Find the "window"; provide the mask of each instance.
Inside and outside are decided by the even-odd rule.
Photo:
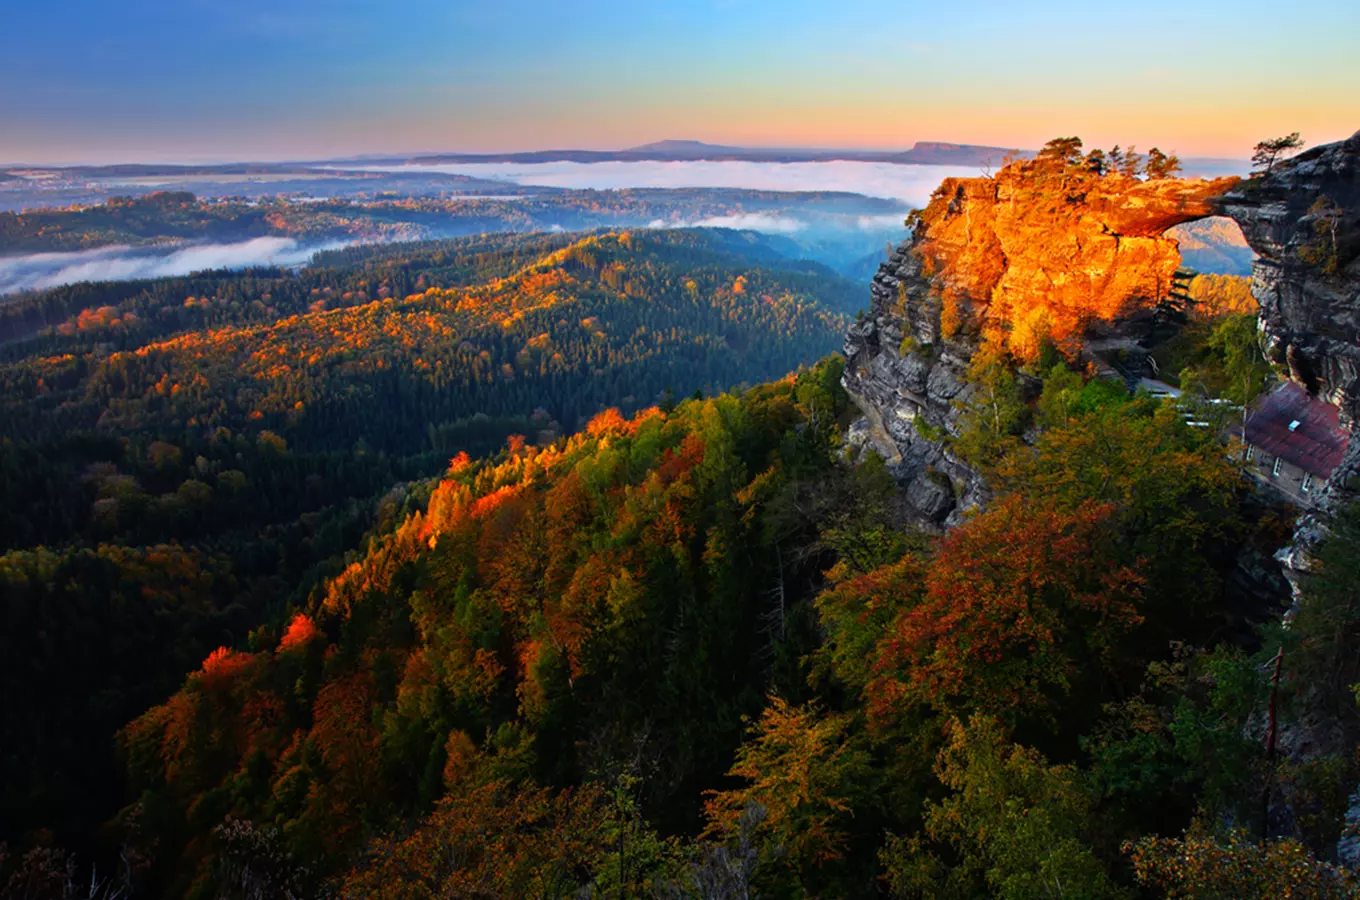
[[[1276,456],[1272,470],[1272,477],[1278,477],[1281,471],[1282,459]]]
[[[1301,485],[1301,491],[1308,494],[1311,490],[1312,482],[1312,477],[1311,473],[1305,473]]]

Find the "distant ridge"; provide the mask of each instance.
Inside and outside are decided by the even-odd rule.
[[[907,151],[839,149],[743,147],[711,144],[688,139],[667,139],[618,151],[550,150],[496,154],[440,154],[391,159],[386,161],[414,164],[483,163],[506,163],[525,164],[555,162],[589,163],[619,161],[712,161],[801,162],[851,161],[931,165],[999,165],[1008,154],[1026,158],[1033,156],[1033,151],[932,141],[918,142]]]
[[[901,154],[897,162],[933,165],[988,165],[999,166],[1007,157],[1028,158],[1035,156],[1034,151],[1010,148],[931,141],[917,141],[911,149]]]
[[[562,149],[481,154],[461,153],[426,153],[411,155],[370,155],[323,160],[266,163],[77,165],[71,166],[0,165],[0,181],[17,180],[17,171],[66,171],[95,177],[175,175],[304,174],[320,168],[338,171],[360,171],[369,166],[508,163],[512,164],[630,162],[738,161],[780,163],[851,161],[914,165],[940,165],[999,168],[1008,157],[1029,159],[1036,151],[937,141],[919,141],[906,151],[845,149],[745,147],[713,144],[687,139],[667,139],[616,151]],[[1185,177],[1214,177],[1246,174],[1251,164],[1245,159],[1197,157],[1181,158]],[[470,176],[458,176],[471,182]]]
[[[710,154],[738,154],[754,152],[774,152],[736,146],[716,145],[694,140],[667,139],[631,148],[621,152],[629,153],[671,155],[678,157],[706,158]]]

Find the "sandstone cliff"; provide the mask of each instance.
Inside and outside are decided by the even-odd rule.
[[[1180,258],[1176,242],[1163,233],[1177,224],[1216,215],[1233,217],[1256,255],[1252,289],[1261,307],[1260,329],[1267,354],[1284,372],[1339,406],[1346,424],[1360,418],[1360,137],[1359,133],[1348,140],[1309,150],[1256,180],[1139,180],[1117,175],[1096,176],[1070,161],[1038,160],[1014,163],[990,178],[946,179],[914,222],[913,236],[895,250],[873,278],[869,313],[847,333],[845,385],[865,415],[851,431],[852,444],[876,448],[905,486],[908,503],[922,524],[946,528],[985,498],[985,486],[974,470],[950,452],[943,437],[959,434],[959,406],[971,392],[964,378],[973,356],[985,341],[1002,346],[1020,361],[1032,359],[1045,339],[1074,355],[1083,338],[1142,314],[1166,295]],[[1360,473],[1360,439],[1356,439],[1327,491],[1332,503],[1349,496],[1345,484]],[[1285,562],[1300,569],[1319,528],[1306,517]]]
[[[946,179],[914,222],[913,237],[898,247],[873,278],[869,314],[849,330],[845,350],[848,360],[844,384],[866,416],[851,432],[852,443],[877,449],[906,488],[907,501],[921,524],[948,527],[985,498],[985,486],[973,469],[950,452],[942,438],[959,433],[958,404],[969,397],[965,377],[971,359],[984,342],[998,344],[1020,361],[1033,359],[1047,340],[1074,354],[1084,334],[1148,310],[1167,295],[1180,260],[1176,242],[1161,235],[1176,224],[1216,214],[1216,201],[1237,179],[1141,181],[1120,175],[1097,175],[1071,161],[1042,159],[1011,164],[990,178]]]
[[[1352,425],[1360,416],[1360,132],[1345,141],[1317,147],[1285,162],[1268,176],[1247,182],[1220,199],[1221,211],[1236,220],[1257,257],[1253,267],[1252,291],[1261,307],[1259,326],[1266,355],[1299,383],[1340,407],[1343,424]],[[1324,506],[1356,499],[1349,483],[1360,474],[1360,437],[1356,435],[1323,495]],[[1294,581],[1307,564],[1307,550],[1321,535],[1317,517],[1307,515],[1301,520],[1293,543],[1280,555]]]
[[[1263,348],[1269,357],[1292,378],[1339,407],[1342,421],[1353,428],[1360,415],[1360,135],[1359,131],[1348,140],[1315,148],[1290,160],[1265,177],[1248,182],[1222,199],[1221,208],[1241,226],[1246,240],[1258,256],[1253,265],[1252,291],[1261,307],[1259,323]],[[1357,500],[1355,482],[1360,473],[1360,433],[1353,433],[1347,453],[1322,493],[1323,514],[1300,517],[1292,543],[1277,555],[1297,593],[1311,550],[1322,537],[1327,508]],[[1280,732],[1282,752],[1297,759],[1340,750],[1347,743],[1335,716],[1312,714]],[[1351,796],[1345,819],[1348,829],[1336,847],[1339,861],[1353,868],[1360,864],[1360,787]],[[1288,817],[1287,802],[1275,814]]]
[[[1259,304],[1262,347],[1280,370],[1340,408],[1344,424],[1360,421],[1360,139],[1360,132],[1348,140],[1312,149],[1252,181],[1138,181],[1117,176],[1096,178],[1039,161],[1013,165],[989,179],[951,179],[944,182],[915,224],[913,237],[896,249],[872,280],[870,312],[847,334],[844,384],[864,413],[849,435],[853,444],[877,449],[904,485],[906,501],[921,525],[947,528],[987,498],[985,484],[972,468],[951,453],[943,436],[960,434],[958,406],[970,393],[965,377],[972,359],[984,342],[1002,346],[1020,361],[1033,357],[1041,340],[1050,339],[1071,353],[1089,333],[1136,317],[1163,297],[1180,260],[1176,242],[1162,233],[1178,223],[1220,214],[1236,220],[1254,253],[1252,292]],[[1313,717],[1281,731],[1281,752],[1301,758],[1339,749],[1341,734],[1334,717]],[[1360,431],[1322,494],[1324,507],[1360,499]],[[1301,517],[1292,543],[1278,555],[1295,586],[1325,523],[1325,514]],[[1263,601],[1278,602],[1277,576],[1248,549],[1239,557],[1239,592],[1262,590]],[[1360,840],[1347,836],[1337,853],[1348,866],[1360,865]],[[1360,795],[1357,788],[1345,819],[1360,829]],[[1288,802],[1277,804],[1276,816],[1288,816]]]

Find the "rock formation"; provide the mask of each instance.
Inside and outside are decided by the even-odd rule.
[[[1269,175],[1246,182],[1220,200],[1221,213],[1235,219],[1257,257],[1253,267],[1252,290],[1261,307],[1260,326],[1267,355],[1305,386],[1340,407],[1347,422],[1360,415],[1360,136],[1359,132],[1346,141],[1320,146],[1285,162]]]
[[[1253,267],[1252,291],[1261,307],[1259,326],[1266,355],[1300,384],[1339,407],[1343,424],[1353,427],[1360,414],[1360,132],[1345,141],[1314,148],[1285,162],[1268,175],[1245,183],[1219,200],[1221,211],[1236,220],[1257,257]],[[1360,435],[1356,435],[1321,498],[1324,507],[1354,499],[1354,488],[1348,486],[1360,472]],[[1317,516],[1302,517],[1293,543],[1280,554],[1293,582],[1307,566],[1307,549],[1322,536]]]
[[[850,428],[850,444],[868,447],[881,455],[899,481],[906,486],[905,496],[914,518],[923,526],[955,525],[963,511],[983,501],[983,482],[976,472],[948,449],[942,437],[959,434],[958,411],[953,403],[968,391],[964,379],[977,342],[960,333],[946,340],[940,334],[939,304],[929,300],[929,280],[922,272],[922,263],[909,241],[898,246],[876,274],[871,285],[871,306],[868,316],[850,327],[844,347],[848,362],[842,381],[865,417]]]
[[[1176,242],[1162,233],[1181,222],[1218,215],[1234,218],[1256,256],[1251,289],[1260,306],[1262,348],[1281,371],[1340,408],[1343,425],[1360,421],[1360,137],[1359,133],[1344,141],[1312,149],[1249,181],[1142,181],[1079,172],[1073,160],[1014,163],[991,178],[945,180],[917,221],[912,239],[898,247],[873,278],[870,312],[847,333],[844,384],[865,415],[850,431],[851,443],[879,451],[905,487],[906,502],[922,525],[948,528],[987,497],[979,474],[952,453],[942,437],[960,434],[959,405],[972,391],[965,378],[974,355],[985,342],[1004,347],[1019,360],[1033,359],[1042,340],[1052,340],[1071,354],[1087,334],[1133,318],[1163,297],[1180,260]],[[1360,436],[1359,430],[1322,494],[1322,509],[1360,499]],[[1282,753],[1306,757],[1335,747],[1339,731],[1331,720],[1302,723],[1281,735]],[[1296,590],[1311,548],[1323,535],[1324,520],[1309,514],[1300,519],[1292,544],[1277,555]],[[1248,591],[1277,577],[1263,565],[1242,575],[1239,590]],[[1360,865],[1360,841],[1347,836],[1337,852],[1346,865]],[[1357,788],[1346,816],[1347,824],[1360,829],[1360,795]],[[1238,566],[1264,563],[1245,553]]]
[[[1343,423],[1353,427],[1360,416],[1360,135],[1359,131],[1348,140],[1316,148],[1294,157],[1266,176],[1245,183],[1222,199],[1222,211],[1237,221],[1257,257],[1253,265],[1252,291],[1261,307],[1259,323],[1263,347],[1269,358],[1298,382],[1339,407]],[[1308,568],[1310,551],[1323,536],[1326,509],[1357,500],[1356,479],[1360,474],[1360,433],[1354,432],[1347,453],[1322,492],[1322,515],[1301,516],[1290,545],[1277,554],[1297,594],[1301,576]],[[1315,716],[1281,732],[1282,752],[1304,758],[1340,748],[1342,732],[1334,718]],[[1360,864],[1360,791],[1359,787],[1351,796],[1345,819],[1347,828],[1337,846],[1338,861],[1353,868]]]
[[[1180,259],[1175,241],[1161,234],[1176,224],[1217,214],[1216,198],[1236,184],[1236,179],[1142,181],[1117,174],[1097,175],[1073,160],[1040,159],[1011,164],[990,178],[946,179],[914,223],[913,237],[896,249],[873,278],[870,313],[848,331],[845,349],[848,360],[844,384],[866,416],[852,429],[851,442],[877,449],[906,488],[907,500],[921,525],[949,527],[986,496],[979,474],[949,451],[942,437],[959,435],[959,405],[971,392],[964,378],[975,352],[985,341],[1002,345],[1019,360],[1033,360],[1046,340],[1073,352],[1084,334],[1149,309],[1167,294]]]

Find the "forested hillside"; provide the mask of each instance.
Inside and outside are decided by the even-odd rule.
[[[741,232],[651,232],[573,236],[499,237],[344,251],[298,273],[267,271],[65,288],[27,298],[17,311],[56,326],[6,345],[0,369],[0,586],[6,598],[0,638],[0,682],[11,701],[2,722],[3,839],[17,840],[39,827],[54,827],[61,840],[84,848],[97,824],[128,800],[114,768],[114,730],[164,697],[217,645],[243,646],[250,630],[344,566],[367,532],[388,532],[428,500],[429,479],[460,453],[482,455],[513,440],[548,446],[608,406],[631,411],[782,375],[836,348],[858,291],[823,268],[783,258],[761,238]]]
[[[1074,138],[1053,141],[1035,162],[944,189],[873,280],[871,314],[850,319],[858,290],[753,233],[693,230],[487,237],[323,253],[310,267],[63,289],[21,299],[0,367],[2,607],[0,683],[10,698],[0,730],[0,898],[621,897],[686,898],[1356,898],[1360,888],[1345,862],[1357,815],[1360,508],[1341,466],[1315,519],[1252,485],[1234,426],[1274,375],[1257,330],[1271,325],[1270,297],[1238,277],[1195,277],[1180,308],[1157,304],[1181,261],[1165,222],[1209,214],[1228,185],[1093,170]],[[1152,396],[1094,362],[1083,342],[1132,318],[1145,324],[1155,373],[1180,385],[1179,397]],[[1104,216],[1133,216],[1120,237],[1051,192],[1067,173]],[[1092,256],[1061,290],[1036,277],[1072,260],[1036,234]],[[1291,278],[1337,279],[1308,242]],[[1277,550],[1308,531],[1307,568],[1281,568]],[[1034,191],[1001,203],[998,182]],[[1260,205],[1259,181],[1231,196]]]
[[[1319,693],[1305,672],[1327,670],[1353,640],[1354,618],[1336,619],[1356,549],[1356,528],[1339,522],[1295,629],[1241,640],[1252,617],[1228,583],[1241,545],[1277,546],[1288,525],[1247,503],[1247,489],[1213,432],[1187,425],[1173,405],[1123,395],[1057,364],[1030,414],[1040,436],[1032,444],[1001,438],[988,467],[996,502],[941,540],[901,526],[891,481],[875,457],[843,466],[841,360],[798,376],[733,395],[592,420],[583,434],[540,448],[513,442],[492,460],[454,459],[424,508],[369,545],[366,555],[240,646],[216,649],[173,698],[124,728],[119,739],[141,799],[122,813],[130,852],[150,861],[143,882],[172,896],[572,896],[584,891],[610,896],[1044,897],[1233,896],[1353,897],[1351,876],[1318,860],[1336,839],[1355,760],[1344,749],[1302,766],[1273,760],[1256,736],[1269,694],[1257,668],[1285,643],[1294,673],[1277,697],[1283,722],[1299,722],[1346,701]],[[1288,797],[1301,839],[1255,845],[1265,793]]]

